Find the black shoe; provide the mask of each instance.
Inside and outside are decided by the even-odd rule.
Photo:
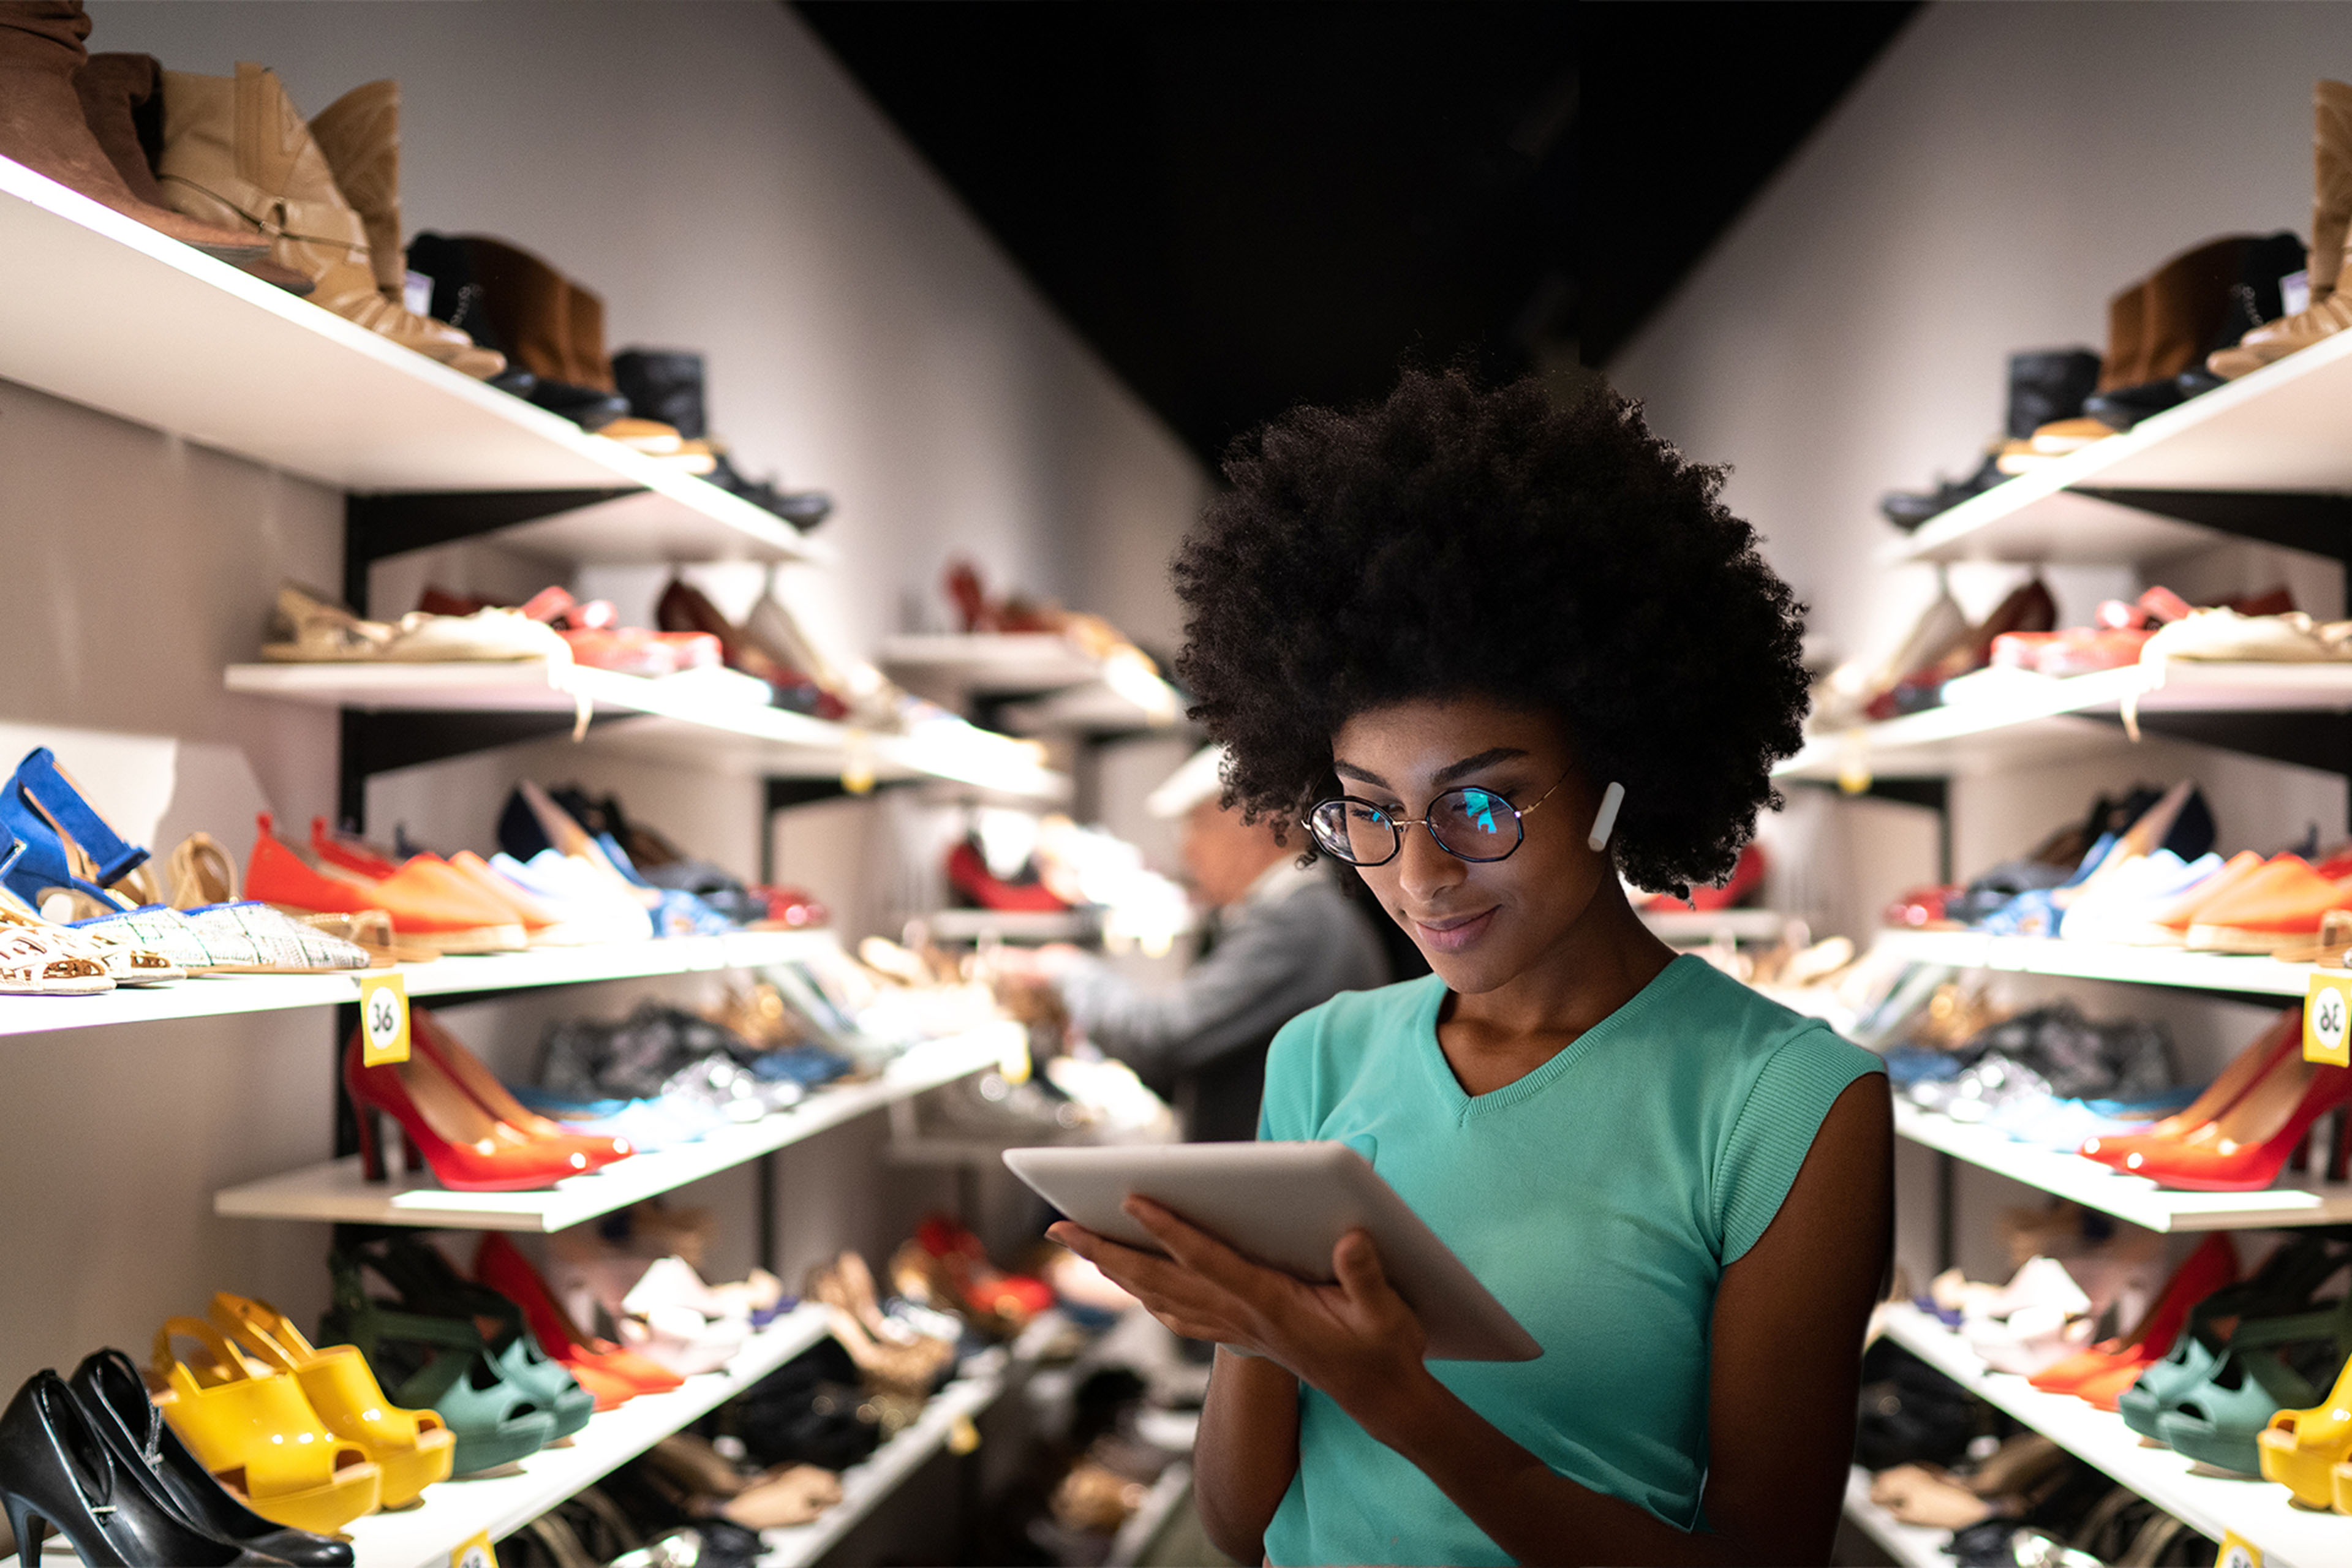
[[[2043,425],[2081,416],[2085,400],[2097,384],[2101,357],[2084,348],[2024,352],[2009,356],[2006,430],[2011,440],[2025,440]]]
[[[1942,481],[1933,492],[1890,492],[1881,497],[1880,510],[1891,522],[1906,531],[1913,531],[1935,517],[1998,485],[2008,478],[1998,469],[1996,456],[1989,453],[1973,474],[1962,481]]]
[[[703,355],[688,351],[631,349],[614,354],[612,363],[614,380],[635,416],[670,425],[687,440],[704,439],[708,434]]]
[[[197,1530],[147,1481],[144,1470],[115,1458],[67,1384],[52,1370],[43,1369],[21,1387],[0,1419],[0,1496],[23,1563],[37,1563],[44,1533],[52,1528],[66,1538],[86,1568],[150,1568],[157,1563],[207,1568],[236,1564],[266,1565],[280,1562]]]
[[[824,491],[781,492],[772,481],[753,481],[734,468],[724,453],[718,454],[713,469],[705,477],[709,482],[777,515],[801,531],[810,531],[825,520],[834,507],[832,498]]]
[[[627,400],[615,393],[538,377],[530,390],[524,395],[528,401],[593,431],[630,413]]]
[[[70,1388],[90,1423],[121,1467],[146,1474],[187,1522],[207,1535],[254,1552],[268,1561],[309,1568],[352,1568],[355,1552],[349,1542],[275,1523],[251,1511],[220,1485],[184,1445],[149,1398],[140,1374],[126,1353],[109,1347],[87,1356],[73,1374]]]

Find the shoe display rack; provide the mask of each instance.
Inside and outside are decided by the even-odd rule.
[[[1181,721],[1179,693],[1164,679],[1131,659],[1094,658],[1057,633],[979,633],[903,635],[885,638],[877,661],[887,675],[907,688],[958,711],[986,704],[1007,730],[1024,734],[1075,732],[1097,735],[1172,728]]]
[[[1843,1505],[1845,1517],[1902,1568],[1950,1568],[1953,1560],[1944,1549],[1951,1535],[1948,1531],[1903,1523],[1870,1499],[1871,1474],[1858,1466],[1850,1470]]]
[[[832,552],[751,503],[401,348],[0,158],[0,254],[44,286],[0,300],[0,378],[344,492],[344,593],[362,609],[373,562],[462,540],[487,540],[570,563],[826,563]],[[229,691],[341,710],[340,806],[358,825],[373,774],[530,739],[571,733],[589,745],[698,768],[790,781],[938,779],[973,792],[1058,801],[1069,788],[1032,743],[950,725],[876,734],[742,700],[728,681],[650,681],[583,666],[252,665],[226,672]],[[793,1109],[535,1193],[451,1193],[419,1176],[368,1184],[350,1156],[217,1192],[215,1213],[243,1218],[551,1232],[740,1165],[1000,1062],[1022,1042],[1009,1023],[913,1047],[876,1078],[816,1090]],[[827,1332],[821,1310],[799,1308],[754,1335],[729,1367],[595,1416],[569,1446],[541,1450],[509,1473],[436,1487],[417,1508],[360,1519],[350,1529],[362,1568],[446,1563],[468,1539],[502,1537],[800,1354]],[[824,932],[740,931],[717,936],[442,959],[403,968],[411,996],[464,1002],[528,988],[761,968],[835,940]],[[964,1435],[1034,1354],[1021,1347],[975,1357],[913,1424],[843,1477],[845,1500],[813,1525],[771,1537],[770,1563],[810,1563],[884,1504],[898,1485]],[[0,1031],[11,1035],[355,1004],[357,980],[336,975],[221,977],[98,997],[11,998]],[[92,352],[93,323],[136,352]]]
[[[1885,552],[1885,563],[2094,563],[2147,569],[2234,538],[2352,560],[2352,333],[2304,351],[1954,507]],[[2060,679],[1982,679],[1943,707],[1812,739],[1779,775],[1868,789],[1874,781],[1981,776],[2020,764],[2121,754],[2144,731],[2352,775],[2352,666],[2173,663]],[[2314,1568],[2352,1561],[2352,1520],[2295,1508],[2284,1488],[2265,1481],[2196,1472],[2180,1454],[2143,1445],[2116,1415],[1988,1369],[1962,1340],[1915,1307],[1886,1308],[1890,1336],[1958,1383],[2205,1534],[2249,1542],[2270,1568]],[[2033,1148],[1986,1128],[1897,1104],[1896,1131],[1906,1141],[2160,1233],[2352,1223],[2352,1184],[2303,1177],[2258,1193],[2174,1192],[2069,1153]],[[2268,958],[1958,931],[1892,931],[1876,938],[1879,950],[1914,963],[2167,988],[2270,1005],[2303,996],[2312,966]],[[1847,1496],[1847,1516],[1901,1563],[1941,1563],[1943,1533],[1901,1525],[1868,1501],[1867,1477],[1858,1472]]]

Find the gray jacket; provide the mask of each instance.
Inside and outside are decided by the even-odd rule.
[[[1242,900],[1223,911],[1221,934],[1207,954],[1168,992],[1148,993],[1099,960],[1083,963],[1064,975],[1060,987],[1075,1025],[1105,1052],[1132,1067],[1146,1081],[1160,1088],[1209,1067],[1231,1053],[1247,1049],[1259,1056],[1284,1023],[1341,992],[1387,984],[1389,963],[1364,910],[1335,885],[1323,863],[1301,869],[1286,859],[1268,870]]]

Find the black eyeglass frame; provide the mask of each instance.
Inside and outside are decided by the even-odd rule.
[[[1408,828],[1419,825],[1428,831],[1433,842],[1444,852],[1468,864],[1494,864],[1508,858],[1525,843],[1524,819],[1553,795],[1570,775],[1566,773],[1526,808],[1515,807],[1502,793],[1481,785],[1456,785],[1433,797],[1429,813],[1420,817],[1402,817],[1369,800],[1344,795],[1314,803],[1301,822],[1318,847],[1342,862],[1361,868],[1383,866],[1401,855]],[[1501,853],[1492,856],[1465,855],[1445,843],[1432,823],[1435,806],[1452,795],[1465,795],[1474,790],[1497,800],[1511,813],[1515,830],[1514,843]],[[1329,841],[1317,825],[1316,816],[1328,807],[1353,805],[1362,806],[1388,819],[1394,847],[1380,859],[1360,860]]]

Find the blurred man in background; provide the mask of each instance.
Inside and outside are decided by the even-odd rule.
[[[1101,958],[1066,946],[1044,949],[1017,963],[1058,990],[1076,1032],[1126,1065],[1172,1103],[1192,1142],[1247,1141],[1256,1136],[1265,1051],[1277,1030],[1294,1016],[1341,992],[1387,984],[1391,966],[1366,910],[1343,892],[1328,860],[1299,868],[1304,829],[1291,824],[1286,843],[1276,838],[1273,823],[1248,824],[1219,804],[1222,751],[1209,746],[1192,757],[1148,799],[1153,816],[1184,823],[1181,854],[1188,883],[1207,921],[1199,955],[1173,988],[1150,991]]]

